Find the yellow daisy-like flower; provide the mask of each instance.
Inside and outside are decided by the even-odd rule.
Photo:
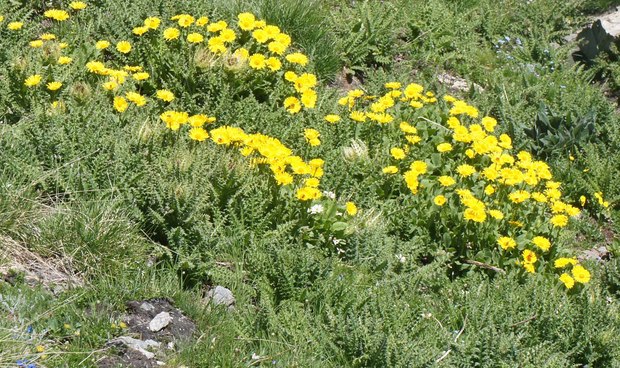
[[[24,24],[23,22],[10,22],[7,26],[8,29],[13,31],[22,29],[22,28]]]
[[[114,99],[113,104],[115,110],[122,113],[122,112],[126,111],[129,106],[129,105],[126,99],[120,96],[116,96]]]
[[[443,187],[448,187],[454,185],[456,182],[452,177],[448,176],[440,176],[438,179],[438,180]]]
[[[406,154],[404,150],[400,148],[396,147],[392,148],[391,147],[390,153],[393,158],[397,160],[401,160],[405,158],[406,156]]]
[[[190,43],[200,43],[204,41],[204,37],[202,34],[196,33],[189,33],[187,37],[187,41]]]
[[[394,174],[398,173],[399,170],[397,166],[388,166],[384,168],[383,167],[382,172],[385,174]]]
[[[286,56],[286,60],[294,64],[298,64],[302,66],[306,66],[308,63],[308,57],[305,55],[301,53],[294,53]]]
[[[283,106],[284,104],[284,108],[292,114],[298,113],[301,109],[301,101],[295,97],[291,96],[292,97],[287,97],[284,101]]]
[[[575,280],[576,281],[580,283],[584,284],[589,282],[591,278],[590,272],[582,266],[578,264],[572,268],[572,274]]]
[[[74,10],[82,10],[86,8],[87,6],[87,4],[81,1],[74,1],[69,4],[69,7]]]
[[[64,56],[60,56],[57,61],[58,64],[61,65],[66,65],[71,63],[73,59],[70,57]]]
[[[347,214],[349,214],[351,216],[355,216],[358,212],[357,206],[352,202],[346,202],[345,207]]]
[[[163,35],[164,39],[168,41],[174,40],[179,38],[180,34],[180,30],[176,28],[168,28],[164,30]]]
[[[341,120],[340,116],[333,114],[328,114],[330,115],[326,115],[324,118],[326,121],[333,124]]]
[[[510,250],[515,248],[517,244],[515,240],[514,239],[510,237],[503,236],[499,238],[498,238],[497,242],[500,247],[505,250]]]
[[[209,135],[207,131],[201,127],[195,127],[191,129],[190,128],[189,135],[190,139],[195,140],[201,142],[209,138]]]
[[[238,24],[241,29],[247,31],[254,29],[256,20],[255,16],[251,13],[240,13],[238,16]]]
[[[144,20],[144,26],[150,29],[154,30],[158,28],[162,20],[157,17],[149,17]]]
[[[43,46],[43,40],[34,40],[29,42],[30,47],[35,48],[39,48]]]
[[[166,102],[170,102],[174,100],[175,98],[174,93],[168,90],[157,90],[156,95],[157,98],[161,100]]]
[[[568,223],[568,217],[564,215],[556,215],[552,217],[551,216],[550,222],[553,226],[558,227],[565,227]]]
[[[41,75],[36,74],[30,76],[25,80],[24,85],[27,87],[33,87],[37,85],[41,82],[42,78]]]
[[[541,236],[537,236],[532,239],[532,243],[539,248],[545,252],[549,250],[551,246],[550,240],[546,238]]]
[[[570,289],[574,287],[575,281],[569,274],[565,273],[563,273],[559,278],[560,281],[564,284],[567,289]]]
[[[44,33],[46,34],[42,34],[39,38],[42,40],[47,41],[55,40],[56,38],[57,37],[53,34],[49,33]]]
[[[441,195],[436,195],[433,200],[435,205],[439,206],[443,206],[446,202],[447,200],[445,196]]]
[[[101,50],[103,50],[109,47],[110,46],[110,42],[105,40],[99,40],[95,45],[96,49]]]
[[[53,19],[57,21],[64,21],[68,19],[69,15],[66,11],[57,9],[51,9],[46,11],[45,10],[44,15],[45,17]]]
[[[139,26],[141,27],[137,27],[133,28],[132,33],[134,33],[136,35],[141,36],[146,33],[148,32],[149,28],[145,26]]]
[[[453,150],[453,146],[449,143],[442,143],[438,145],[437,146],[437,151],[442,153],[445,152],[449,152]]]
[[[62,83],[57,81],[53,81],[53,82],[48,83],[46,87],[47,87],[48,90],[52,91],[56,91],[61,88],[63,84]]]
[[[121,41],[117,43],[116,46],[117,51],[122,52],[120,53],[126,54],[130,52],[132,48],[131,44],[127,41]]]
[[[251,68],[258,70],[265,68],[266,64],[266,57],[262,54],[254,54],[249,57],[249,64]]]

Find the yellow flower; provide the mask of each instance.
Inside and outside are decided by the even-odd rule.
[[[303,66],[307,65],[308,61],[308,57],[303,54],[299,53],[294,53],[286,56],[286,60],[294,64],[298,64],[302,66]]]
[[[320,133],[320,132],[314,129],[305,129],[304,132],[304,136],[311,146],[316,146],[320,145],[320,139],[319,141]]]
[[[202,34],[196,33],[189,33],[187,37],[187,41],[190,43],[200,43],[204,41],[204,37]]]
[[[346,207],[346,212],[351,216],[355,216],[358,212],[358,210],[356,206],[353,202],[346,202],[345,209]]]
[[[272,57],[271,57],[266,60],[266,64],[271,71],[276,71],[281,69],[282,64],[279,59]],[[303,102],[303,97],[302,100]]]
[[[563,268],[570,264],[571,265],[576,265],[578,262],[576,258],[559,258],[554,261],[554,267],[557,268]]]
[[[500,220],[504,218],[504,216],[502,212],[498,210],[488,210],[488,214],[495,219]]]
[[[491,195],[495,193],[495,187],[492,185],[490,184],[486,186],[484,191],[486,195],[490,196]]]
[[[523,258],[523,262],[527,264],[532,264],[537,262],[537,257],[535,253],[528,249],[524,249],[522,253]]]
[[[535,266],[531,263],[524,263],[523,266],[525,270],[529,273],[535,273]]]
[[[116,48],[118,51],[124,54],[126,54],[130,52],[132,47],[130,43],[126,41],[121,41],[117,43]]]
[[[439,206],[443,206],[446,202],[447,200],[445,196],[441,195],[437,195],[436,197],[435,195],[433,202],[434,200],[435,205]]]
[[[158,28],[162,20],[157,17],[149,17],[144,20],[144,26],[150,29],[154,29],[153,30]]]
[[[148,32],[149,28],[145,26],[139,26],[141,27],[137,27],[133,28],[132,33],[134,33],[136,35],[141,36],[146,33]]]
[[[582,266],[578,264],[572,268],[572,274],[575,280],[576,281],[580,283],[584,284],[589,282],[591,277],[590,272]]]
[[[438,152],[442,152],[440,153],[452,151],[453,148],[451,144],[449,143],[442,143],[438,145],[437,144],[437,148]]]
[[[304,187],[299,189],[298,190],[296,194],[296,195],[299,200],[304,201],[315,199],[319,199],[322,195],[320,190],[316,188],[308,187]]]
[[[45,347],[42,345],[37,345],[35,348],[38,353],[43,353],[45,351]]]
[[[57,62],[60,65],[64,65],[69,64],[71,63],[73,59],[70,57],[64,56],[60,56]]]
[[[82,10],[86,8],[87,6],[87,4],[81,1],[74,1],[69,4],[69,7],[74,10]]]
[[[550,249],[551,245],[550,241],[546,238],[541,236],[537,236],[532,239],[532,243],[543,251],[547,251]]]
[[[236,38],[236,33],[231,29],[223,29],[220,33],[219,37],[220,37],[224,42],[229,43],[233,42]]]
[[[210,24],[207,27],[207,31],[212,33],[221,31],[227,28],[228,24],[224,21],[218,21],[218,22]]]
[[[298,113],[301,109],[301,104],[300,100],[295,97],[290,96],[286,98],[283,103],[284,107],[289,113],[293,114]]]
[[[330,115],[326,115],[324,118],[326,121],[333,124],[341,120],[340,116],[333,114],[328,114]]]
[[[393,158],[397,160],[401,160],[405,158],[406,156],[405,152],[404,150],[400,148],[394,147],[395,148],[391,148],[390,153]]]
[[[102,50],[107,48],[110,46],[110,42],[105,40],[101,40],[97,42],[95,46],[97,49]]]
[[[148,79],[150,77],[149,73],[145,72],[137,72],[139,73],[134,73],[132,76],[135,80],[140,81]]]
[[[145,105],[147,101],[145,97],[136,92],[127,92],[126,95],[127,100],[128,100],[140,107]]]
[[[198,18],[195,23],[196,25],[197,26],[202,27],[209,23],[209,18],[205,16],[202,16]]]
[[[509,194],[509,199],[514,203],[521,203],[530,198],[531,196],[529,192],[522,190],[518,190],[520,191],[516,191]]]
[[[10,22],[7,26],[8,29],[11,30],[19,30],[23,27],[24,23],[22,22]]]
[[[444,187],[448,187],[453,185],[457,182],[451,177],[449,176],[440,176],[438,179],[439,183]]]
[[[256,20],[255,16],[251,13],[242,13],[238,14],[238,24],[241,29],[247,31],[254,29]]]
[[[262,54],[254,54],[249,57],[249,66],[254,69],[259,70],[265,68],[266,64],[266,57]]]
[[[268,43],[268,47],[269,51],[278,55],[282,55],[286,51],[287,47],[283,44],[279,42],[275,41]]]
[[[30,47],[35,48],[39,48],[43,46],[43,41],[41,40],[34,40],[29,42]]]
[[[174,93],[168,90],[157,90],[156,95],[157,98],[161,100],[166,102],[170,102],[174,100],[175,98]]]
[[[193,140],[199,141],[201,142],[209,138],[209,135],[207,131],[201,127],[193,127],[189,132],[189,137]]]
[[[489,132],[493,132],[497,124],[497,120],[491,117],[483,117],[481,121],[481,123],[484,127],[485,130]]]
[[[53,82],[48,83],[46,87],[47,87],[48,90],[52,91],[56,91],[62,87],[62,83],[57,81],[53,81]]]
[[[53,19],[57,21],[64,21],[68,19],[69,15],[66,11],[57,9],[51,9],[44,12],[44,16]]]
[[[503,236],[499,238],[498,238],[497,242],[500,247],[505,250],[509,250],[515,248],[517,244],[515,240],[509,237]]]
[[[180,35],[180,33],[179,29],[175,28],[168,28],[164,30],[163,35],[164,39],[168,41],[177,39]]]
[[[404,121],[400,123],[399,127],[402,132],[409,134],[417,134],[417,128]]]
[[[586,203],[586,197],[583,195],[581,195],[579,199],[580,201],[581,206],[584,207]]]
[[[417,175],[425,174],[427,171],[428,166],[425,161],[415,160],[417,161],[413,161],[410,165],[410,170],[416,174]]]
[[[126,111],[129,105],[126,99],[122,97],[118,96],[117,96],[114,98],[113,105],[116,111],[123,113],[122,112]]]
[[[257,29],[252,32],[252,36],[257,42],[262,44],[267,42],[269,39],[269,37],[267,33],[262,29]]]
[[[480,223],[484,222],[486,219],[486,214],[483,208],[467,208],[464,212],[464,219]]]
[[[563,273],[559,278],[559,280],[563,282],[563,283],[567,289],[570,289],[574,287],[575,281],[569,274],[565,273]]]
[[[37,85],[41,82],[42,78],[40,75],[37,74],[29,76],[25,81],[24,84],[27,87],[33,87]]]
[[[398,172],[399,171],[398,167],[394,166],[388,166],[384,168],[383,167],[382,172],[385,174],[394,174]]]
[[[117,89],[119,85],[118,84],[118,83],[113,80],[110,80],[110,81],[103,83],[102,86],[105,90],[112,91]]]
[[[564,227],[567,225],[568,221],[568,217],[564,215],[556,215],[552,217],[551,216],[550,222],[553,226],[558,227]]]
[[[384,87],[388,89],[400,89],[402,85],[398,82],[388,82],[384,84]]]
[[[457,173],[463,177],[467,177],[473,175],[476,171],[476,170],[473,166],[466,164],[462,164],[457,167]]]
[[[180,27],[186,28],[188,27],[195,22],[195,18],[192,16],[188,14],[183,14],[178,16],[178,23]]]

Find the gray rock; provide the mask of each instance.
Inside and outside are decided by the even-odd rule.
[[[127,336],[122,336],[110,342],[110,344],[121,344],[139,352],[143,355],[148,359],[152,359],[156,356],[148,349],[158,349],[162,345],[158,342],[150,339],[146,340],[141,340],[137,339]]]
[[[158,314],[150,321],[149,326],[149,330],[155,332],[159,331],[166,327],[172,320],[173,319],[169,312],[162,312]]]
[[[143,311],[149,312],[154,310],[154,306],[150,303],[146,302],[144,302],[140,305],[140,309],[145,310]]]
[[[222,305],[228,307],[228,311],[234,309],[235,299],[231,291],[223,286],[217,286],[208,292],[205,298],[207,302],[211,302],[216,305]]]

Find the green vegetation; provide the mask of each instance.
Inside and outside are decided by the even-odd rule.
[[[572,46],[563,39],[612,2],[579,0],[358,1],[308,0],[169,1],[120,0],[76,2],[23,0],[0,3],[0,123],[0,284],[0,366],[92,367],[107,353],[106,341],[124,334],[123,315],[126,301],[167,297],[197,323],[198,335],[166,356],[168,366],[397,367],[568,367],[614,367],[620,365],[618,202],[620,187],[614,175],[620,164],[620,120],[615,106],[592,81],[600,70],[616,70],[615,59],[602,60],[597,69],[566,63]],[[237,298],[234,312],[204,303],[205,290],[216,285],[229,287]],[[31,282],[31,265],[61,272],[73,287],[57,281]],[[583,256],[604,246],[604,261]],[[464,79],[464,88],[446,81]]]

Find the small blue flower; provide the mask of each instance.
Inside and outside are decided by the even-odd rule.
[[[27,360],[21,359],[19,360],[17,360],[16,363],[18,366],[19,367],[23,367],[27,364]]]
[[[29,325],[28,327],[27,325],[26,332],[29,334],[33,333],[33,327]]]
[[[27,365],[26,368],[36,368],[36,365],[33,363],[31,363]]]

